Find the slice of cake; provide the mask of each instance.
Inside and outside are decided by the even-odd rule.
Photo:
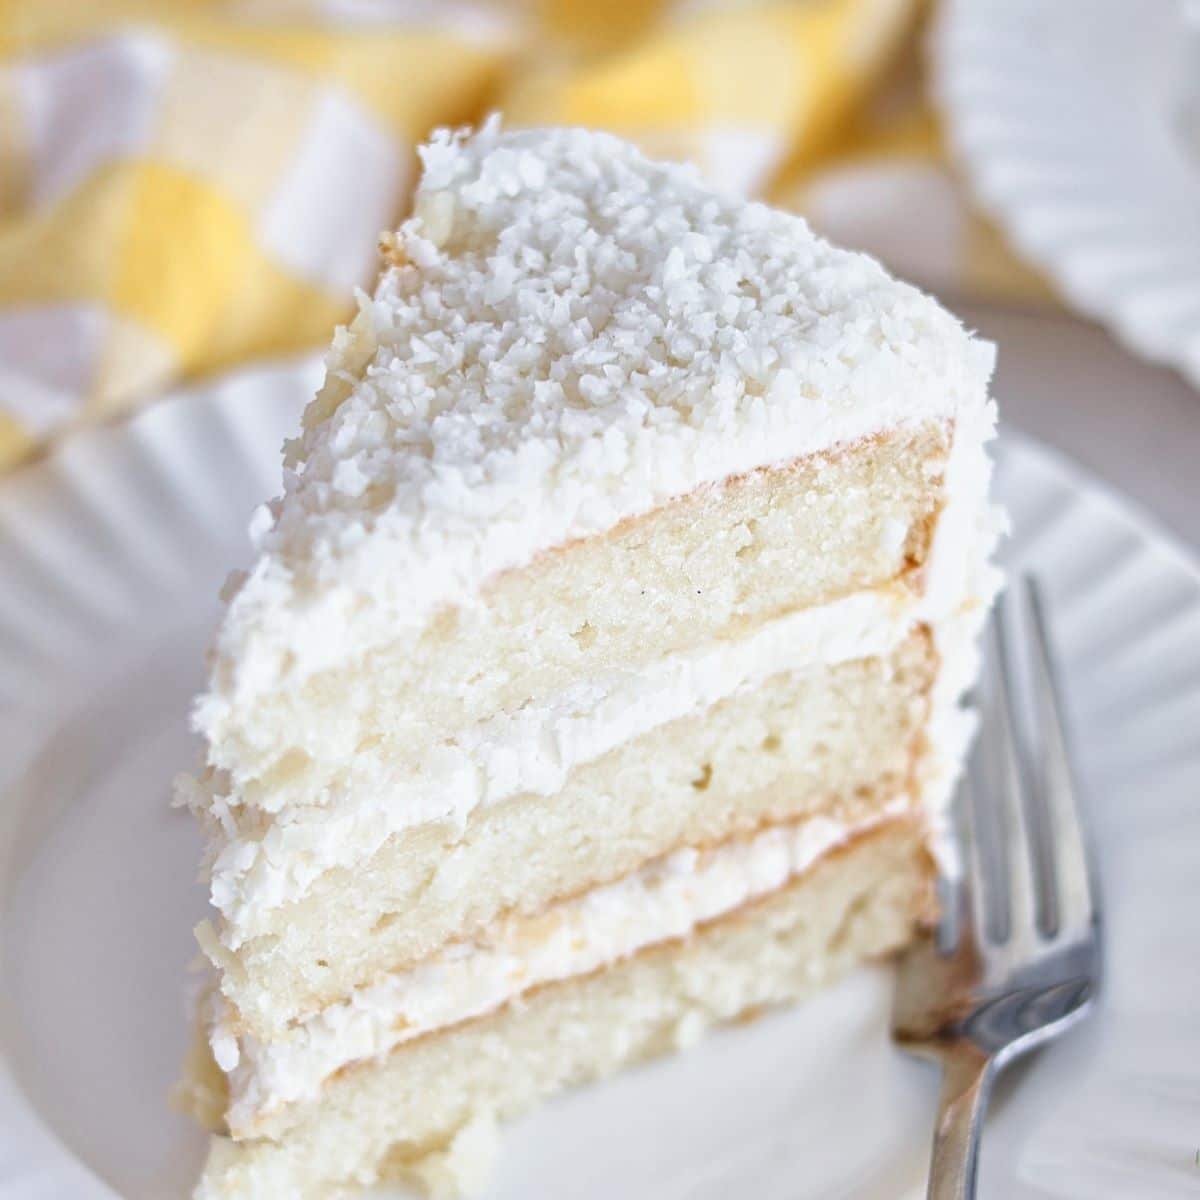
[[[653,163],[616,138],[572,129],[509,133],[492,123],[473,136],[440,134],[427,147],[414,216],[383,244],[387,263],[374,294],[335,341],[326,382],[286,450],[283,492],[253,523],[259,559],[231,588],[195,724],[208,742],[206,768],[181,791],[210,833],[213,919],[198,931],[215,973],[188,1097],[219,1122],[200,1196],[305,1197],[402,1173],[470,1182],[490,1126],[555,1092],[689,1042],[707,1026],[799,997],[860,961],[897,950],[932,909],[932,840],[967,738],[958,698],[974,672],[973,638],[994,585],[987,561],[996,525],[987,503],[991,352],[929,298],[893,280],[872,260],[825,245],[795,216],[723,199],[687,168]]]

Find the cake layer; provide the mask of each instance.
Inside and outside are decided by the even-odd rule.
[[[452,939],[469,938],[504,912],[536,913],[558,897],[611,881],[678,847],[711,844],[769,823],[817,813],[854,824],[871,816],[910,781],[925,725],[938,659],[927,632],[916,630],[883,655],[772,677],[715,705],[665,725],[572,772],[560,793],[546,797],[527,794],[476,812],[464,826],[444,821],[394,837],[364,866],[323,876],[304,900],[280,910],[272,934],[246,942],[234,957],[218,950],[216,959],[227,967],[221,988],[240,1014],[239,1025],[264,1037],[380,974],[418,961]]]
[[[317,1197],[339,1181],[366,1182],[403,1171],[445,1148],[480,1113],[508,1119],[553,1092],[612,1073],[624,1065],[687,1045],[707,1026],[801,997],[861,960],[888,953],[908,940],[914,924],[930,912],[932,872],[919,821],[889,821],[824,857],[785,888],[705,926],[685,940],[654,947],[596,974],[539,988],[518,1004],[446,1031],[403,1044],[384,1059],[359,1065],[334,1077],[293,1128],[279,1137],[237,1143],[215,1138],[200,1196],[204,1200],[248,1200],[268,1195]]]
[[[912,808],[912,797],[900,792],[878,813],[855,825],[823,817],[808,817],[699,850],[690,847],[652,861],[615,882],[558,900],[537,914],[509,914],[485,927],[472,941],[452,943],[421,961],[359,989],[268,1042],[224,1032],[219,1022],[212,1035],[215,1058],[230,1079],[230,1102],[225,1121],[231,1134],[240,1140],[283,1125],[286,1107],[315,1098],[332,1075],[356,1062],[378,1058],[400,1044],[485,1014],[542,985],[593,973],[655,944],[688,937],[696,928],[783,887],[831,849]]]
[[[506,572],[490,582],[472,603],[442,610],[423,631],[398,626],[391,641],[256,700],[252,710],[214,730],[199,710],[211,740],[210,763],[227,770],[234,803],[274,812],[286,806],[391,789],[428,762],[430,747],[463,734],[498,713],[513,713],[612,670],[635,672],[664,656],[713,641],[742,637],[766,620],[882,584],[923,563],[943,496],[940,485],[951,433],[945,422],[903,427],[829,452],[706,487],[598,536],[546,551],[524,569]]]

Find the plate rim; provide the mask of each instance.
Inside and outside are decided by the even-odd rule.
[[[1031,161],[1014,145],[972,129],[973,119],[986,114],[961,99],[971,93],[971,80],[982,63],[963,54],[963,47],[979,44],[987,30],[989,0],[948,0],[938,8],[927,41],[931,93],[937,104],[954,162],[962,167],[974,202],[1003,229],[1021,255],[1048,275],[1057,291],[1079,312],[1103,324],[1124,346],[1148,361],[1173,368],[1195,387],[1200,389],[1200,307],[1175,337],[1160,338],[1148,331],[1148,321],[1139,315],[1142,304],[1160,294],[1152,282],[1141,287],[1122,281],[1101,282],[1103,264],[1114,248],[1108,236],[1066,232],[1052,235],[1041,225],[1038,212],[1054,203],[1052,183],[1044,191],[1008,189],[998,181]],[[1174,141],[1171,155],[1186,172],[1195,174],[1197,202],[1200,206],[1200,149],[1195,164],[1190,163],[1182,145]],[[1200,267],[1186,279],[1193,290],[1193,300],[1180,306],[1185,316],[1192,312],[1195,294],[1200,294]],[[1089,20],[1102,20],[1114,11],[1111,4],[1092,4],[1088,8]],[[1158,42],[1167,43],[1168,17],[1158,17]],[[1172,245],[1164,239],[1160,252],[1169,255]],[[1131,250],[1145,247],[1130,239]],[[1195,249],[1200,255],[1200,225]],[[1166,328],[1168,321],[1161,317],[1158,325]],[[1015,70],[1011,77],[1025,77]]]
[[[1165,552],[1175,570],[1185,573],[1193,583],[1200,583],[1200,558],[1140,502],[1124,494],[1063,452],[1006,425],[997,444],[1001,455],[1012,452],[1019,458],[1031,458],[1067,486],[1102,504],[1107,515],[1135,534],[1140,544]],[[57,1151],[51,1161],[33,1161],[22,1179],[20,1158],[13,1159],[8,1133],[0,1134],[0,1164],[7,1168],[0,1184],[0,1195],[16,1197],[25,1194],[22,1185],[45,1186],[47,1179],[62,1179],[67,1195],[83,1170],[99,1196],[116,1196],[111,1184],[82,1159],[34,1105],[12,1073],[9,1057],[0,1043],[0,1113],[8,1112],[12,1104],[20,1105],[44,1137],[41,1144]],[[237,394],[224,382],[184,388],[128,421],[82,431],[69,441],[73,447],[79,442],[95,452],[110,454],[124,439],[135,436],[134,426],[156,412],[155,420],[177,420],[185,405],[209,405],[226,410],[237,402]],[[300,381],[312,370],[312,355],[257,365],[245,375],[252,382],[261,382],[264,374]],[[56,450],[21,471],[51,474],[61,450]],[[7,501],[8,479],[0,482],[0,515]],[[4,949],[5,911],[0,911],[0,954]],[[0,706],[0,729],[4,727],[5,711]],[[0,521],[0,540],[5,534]]]

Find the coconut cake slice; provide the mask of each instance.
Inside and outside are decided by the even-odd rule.
[[[617,138],[573,129],[506,132],[494,121],[475,133],[438,134],[426,148],[413,216],[385,242],[381,279],[330,351],[326,381],[285,452],[282,492],[253,521],[258,559],[231,587],[196,718],[207,760],[179,792],[207,828],[213,918],[198,931],[214,972],[190,1096],[218,1125],[201,1195],[305,1197],[401,1173],[473,1171],[488,1126],[551,1093],[688,1042],[709,1025],[795,999],[858,962],[897,950],[931,912],[935,838],[968,734],[958,699],[975,674],[974,638],[996,583],[988,560],[998,524],[988,500],[992,352],[935,303],[865,257],[828,246],[796,216],[721,197],[687,167],[653,162]]]

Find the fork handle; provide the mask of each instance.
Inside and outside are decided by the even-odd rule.
[[[981,1130],[993,1073],[993,1060],[967,1041],[957,1041],[946,1047],[942,1053],[943,1077],[938,1117],[933,1146],[927,1200],[973,1200],[976,1190],[977,1164]]]

